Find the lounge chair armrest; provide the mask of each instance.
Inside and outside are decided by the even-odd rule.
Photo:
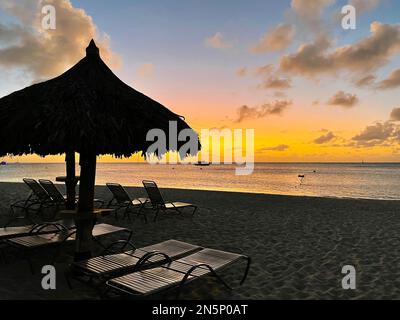
[[[151,251],[153,252],[149,252],[142,256],[136,264],[134,268],[134,271],[137,271],[151,258],[158,255],[163,256],[167,261],[167,263],[171,263],[172,261],[171,256],[170,258],[167,254],[157,251]]]
[[[55,227],[56,230],[54,230],[55,232],[66,231],[68,230],[65,226],[59,223],[43,223],[41,224],[37,224],[33,226],[29,232],[29,234],[39,233],[41,231],[45,228],[51,226]]]
[[[210,265],[203,263],[192,266],[189,270],[188,270],[182,279],[180,283],[179,287],[180,288],[185,284],[187,280],[192,274],[196,269],[201,268],[205,268],[209,270],[211,274],[212,275],[216,277],[228,290],[232,290],[232,289],[216,272]],[[177,297],[179,296],[180,289],[179,288]]]
[[[123,251],[127,246],[134,250],[136,250],[137,249],[133,243],[131,241],[127,240],[118,240],[105,247],[101,254],[103,256],[110,253],[115,253],[115,251],[110,250],[115,246],[120,245],[118,244],[123,244],[121,248]]]
[[[77,234],[75,233],[78,231],[74,230],[72,231],[68,233],[67,232],[64,238],[61,243],[62,243],[66,242],[69,238],[75,234]]]

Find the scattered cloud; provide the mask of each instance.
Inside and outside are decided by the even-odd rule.
[[[233,44],[225,39],[222,33],[221,32],[217,32],[212,36],[210,37],[205,39],[205,45],[209,47],[211,47],[215,49],[222,50],[228,49],[233,47]]]
[[[390,116],[390,120],[393,121],[400,121],[400,108],[394,108],[391,112]]]
[[[154,76],[155,68],[154,64],[150,63],[146,63],[139,66],[139,68],[137,70],[137,75],[142,78],[147,78],[152,76],[153,74]]]
[[[277,98],[284,98],[286,97],[286,93],[281,91],[278,91],[274,92],[273,96]]]
[[[315,32],[315,31],[319,31],[322,24],[322,18],[324,10],[331,5],[335,3],[335,0],[291,0],[291,11],[299,21],[303,25],[307,27],[311,30]]]
[[[366,87],[370,87],[374,85],[376,78],[376,76],[374,75],[367,75],[355,81],[355,84],[356,86],[361,88]]]
[[[276,151],[281,152],[285,151],[290,148],[290,146],[285,144],[281,144],[273,147],[265,147],[260,149],[260,151]]]
[[[350,108],[356,105],[359,101],[358,97],[355,95],[348,93],[343,92],[345,91],[338,91],[335,95],[330,98],[327,103],[330,105],[334,105],[339,106],[346,108]]]
[[[241,122],[247,119],[256,118],[262,118],[271,115],[281,115],[293,102],[286,100],[277,100],[274,102],[265,104],[260,107],[251,107],[244,105],[238,109],[238,117],[236,122]]]
[[[349,0],[349,4],[355,7],[357,11],[358,14],[366,12],[371,10],[378,6],[381,1],[379,0]]]
[[[28,73],[30,78],[35,82],[55,76],[63,72],[84,57],[86,48],[91,38],[95,38],[102,57],[112,67],[116,68],[120,66],[121,60],[110,48],[110,39],[106,34],[100,35],[97,27],[90,16],[82,9],[75,8],[69,0],[23,0],[19,1],[3,0],[0,4],[0,9],[20,22],[13,24],[0,23],[0,68],[19,68]],[[56,30],[44,30],[41,26],[41,7],[46,4],[53,5],[56,9]]]
[[[327,143],[335,139],[337,137],[331,132],[329,132],[315,139],[314,142],[316,144],[322,144]]]
[[[293,26],[289,24],[281,24],[276,27],[268,31],[251,50],[252,52],[257,53],[261,53],[277,51],[283,50],[287,48],[291,43],[293,39],[294,33]]]
[[[399,133],[399,129],[390,121],[384,122],[378,122],[372,125],[368,126],[361,132],[352,138],[358,145],[371,146],[381,144],[388,141],[391,138],[397,137]]]
[[[258,87],[265,89],[287,89],[292,87],[292,84],[291,79],[287,78],[271,77],[268,78],[263,81],[263,83]]]
[[[245,67],[243,67],[241,68],[236,71],[236,75],[240,77],[243,77],[247,75],[247,68]]]
[[[296,53],[283,56],[280,62],[280,70],[295,74],[310,76],[315,76],[323,74],[335,73],[339,71],[345,71],[359,73],[368,73],[380,67],[386,63],[390,57],[399,52],[400,46],[400,27],[396,24],[384,24],[377,22],[373,22],[370,27],[371,35],[362,39],[354,44],[340,47],[333,49],[333,41],[326,35],[319,36],[311,43],[302,44]]]
[[[257,75],[262,75],[260,76],[269,75],[273,72],[274,68],[273,65],[269,64],[263,66],[261,66],[257,68],[255,72],[256,74]]]
[[[400,87],[400,69],[396,69],[398,70],[393,71],[388,77],[379,83],[377,84],[377,88],[380,89],[393,89],[399,87]]]

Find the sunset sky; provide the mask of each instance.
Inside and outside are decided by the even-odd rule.
[[[51,78],[65,71],[83,57],[85,48],[92,36],[96,39],[104,59],[117,75],[129,85],[162,103],[175,112],[184,116],[190,125],[197,130],[204,128],[250,128],[255,130],[255,161],[400,161],[400,27],[399,23],[400,2],[395,0],[253,0],[249,1],[227,0],[155,0],[151,1],[125,0],[111,1],[69,0],[0,0],[0,97],[36,82]],[[57,11],[57,29],[45,31],[41,29],[41,7],[46,4],[54,4]],[[353,4],[357,10],[356,30],[343,30],[341,8],[347,4]],[[12,159],[12,161],[44,161],[34,155]],[[63,161],[63,157],[47,157],[46,161]],[[110,157],[104,157],[102,161],[110,161]],[[137,157],[127,161],[137,161]]]

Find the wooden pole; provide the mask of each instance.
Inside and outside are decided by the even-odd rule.
[[[91,257],[92,239],[92,232],[95,219],[93,214],[94,206],[94,190],[95,184],[96,162],[96,154],[81,154],[80,156],[80,168],[81,166],[80,181],[79,196],[78,211],[76,219],[77,231],[75,257],[75,261],[86,259]]]
[[[66,204],[66,209],[70,210],[74,210],[75,208],[75,197],[76,193],[75,189],[76,185],[75,166],[75,152],[73,151],[68,151],[66,154],[65,158],[66,164],[66,182],[65,180],[66,188],[67,199]]]

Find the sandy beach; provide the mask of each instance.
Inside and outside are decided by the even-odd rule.
[[[400,295],[400,239],[398,235],[400,228],[399,201],[362,200],[302,197],[173,189],[161,189],[166,199],[191,202],[198,205],[199,209],[194,219],[177,216],[160,217],[159,221],[146,224],[141,219],[116,221],[113,216],[103,217],[101,221],[130,228],[134,231],[133,241],[138,247],[173,238],[207,247],[246,254],[252,258],[252,265],[246,282],[240,287],[239,281],[245,266],[241,262],[224,271],[224,277],[235,289],[230,293],[210,277],[187,286],[180,297],[190,299],[399,299]],[[40,271],[32,276],[25,260],[17,260],[0,264],[0,299],[99,299],[94,290],[82,284],[74,283],[73,291],[68,288],[63,274],[68,263],[72,261],[73,244],[68,244],[56,263],[57,275],[57,289],[48,291],[42,290]],[[1,225],[5,222],[9,213],[9,204],[26,196],[29,190],[21,183],[0,183],[0,195]],[[341,284],[342,276],[341,271],[342,265],[354,265],[357,272],[357,290],[343,290]],[[49,263],[50,257],[44,248],[35,258],[34,262],[37,267]],[[110,192],[103,186],[97,186],[96,198],[110,199]],[[132,197],[144,196],[144,189],[127,188]],[[116,234],[102,239],[106,243],[118,240],[121,235]],[[168,296],[154,296],[158,298],[168,298]]]

